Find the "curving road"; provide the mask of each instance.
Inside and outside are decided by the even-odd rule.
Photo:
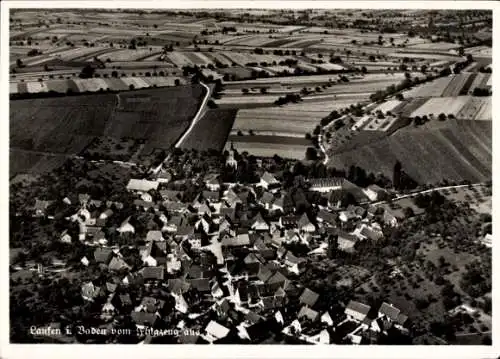
[[[197,112],[193,118],[189,127],[181,137],[175,144],[174,146],[175,148],[179,148],[182,144],[182,143],[187,137],[191,132],[196,124],[203,116],[206,109],[207,104],[211,94],[211,90],[208,86],[201,82],[200,83],[207,91],[207,92]]]

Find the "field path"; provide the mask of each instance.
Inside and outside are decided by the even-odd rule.
[[[206,110],[207,103],[209,98],[210,98],[211,92],[211,88],[204,84],[205,83],[200,82],[200,83],[207,91],[207,92],[197,112],[193,118],[189,127],[175,144],[174,146],[175,148],[179,148],[191,132],[196,124],[203,116]]]
[[[487,185],[483,182],[479,182],[479,183],[470,184],[458,185],[450,186],[438,187],[425,190],[418,191],[403,195],[398,195],[391,201],[395,202],[395,201],[410,197],[414,197],[420,194],[425,194],[437,191],[447,190],[455,188],[457,189],[471,186],[472,187],[484,186]],[[378,205],[390,202],[386,200],[386,201],[373,202],[370,204],[374,205]],[[360,204],[366,203],[371,203],[369,202],[364,202]]]

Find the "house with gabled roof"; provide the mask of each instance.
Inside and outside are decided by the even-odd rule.
[[[246,246],[250,245],[249,233],[240,233],[242,234],[237,234],[235,237],[229,236],[224,237],[221,242],[222,247],[223,246],[230,247],[237,247]]]
[[[405,314],[401,313],[400,309],[397,308],[393,305],[387,302],[383,302],[378,311],[378,318],[386,319],[390,323],[395,325],[399,328],[404,326],[408,318]]]
[[[341,190],[345,180],[347,179],[340,177],[333,177],[329,178],[317,178],[309,179],[308,182],[310,186],[309,189],[310,191],[323,192],[329,192],[339,190]]]
[[[364,194],[368,197],[370,201],[375,201],[380,200],[387,195],[387,191],[379,186],[375,184],[373,184],[363,189]]]
[[[166,240],[163,237],[162,232],[158,230],[151,230],[147,232],[146,238],[146,242],[151,242],[162,241]]]
[[[273,194],[269,192],[265,191],[267,192],[264,192],[260,198],[259,197],[258,203],[263,206],[266,210],[270,210],[275,199]]]
[[[305,262],[306,264],[306,259],[297,257],[292,253],[288,251],[284,254],[283,258],[283,262],[286,266],[287,270],[297,275],[299,275],[304,267]]]
[[[318,222],[322,224],[324,226],[335,226],[338,215],[335,213],[330,212],[323,209],[320,209],[317,214],[317,218]]]
[[[122,222],[119,228],[117,228],[117,231],[122,234],[125,233],[135,233],[135,229],[130,222],[131,217],[128,217]]]
[[[111,260],[108,265],[109,270],[114,271],[119,271],[124,269],[128,269],[132,268],[121,258],[116,256],[114,256]]]
[[[154,327],[157,321],[160,319],[158,314],[156,313],[152,313],[141,311],[132,311],[131,314],[132,321],[136,324],[137,328],[143,329],[147,327]]]
[[[298,320],[306,318],[310,321],[315,322],[319,319],[320,316],[318,312],[305,305],[303,306],[302,306],[297,316]]]
[[[276,189],[280,186],[280,182],[270,173],[266,171],[262,174],[262,175],[258,184],[256,185],[262,187],[268,190]]]
[[[314,224],[310,221],[306,213],[304,213],[299,219],[297,223],[298,229],[302,232],[306,233],[310,233],[315,232],[316,229]]]
[[[337,237],[338,249],[343,251],[346,252],[351,253],[355,251],[355,246],[358,241],[359,241],[357,237],[356,236],[342,231],[338,231]]]
[[[150,266],[152,267],[145,267],[141,269],[141,273],[145,281],[146,280],[163,280],[164,278],[164,267],[154,267]]]
[[[307,288],[305,288],[301,295],[299,299],[300,303],[301,303],[310,308],[314,307],[314,306],[319,298],[319,294]]]
[[[82,285],[81,290],[81,294],[83,299],[89,301],[94,301],[101,293],[101,291],[100,287],[96,286],[90,281]]]
[[[363,322],[366,317],[370,311],[371,307],[365,304],[361,303],[357,301],[351,300],[345,309],[344,313],[347,315],[348,319],[353,320],[359,322]]]
[[[102,263],[107,265],[111,259],[113,255],[113,253],[112,249],[99,247],[94,252],[94,258],[97,263]]]
[[[298,222],[300,218],[300,216],[293,215],[289,215],[287,216],[281,216],[279,220],[279,223],[282,228],[289,229],[297,228]]]
[[[205,328],[204,330],[204,334],[201,335],[210,343],[212,343],[217,340],[221,339],[225,337],[229,334],[230,330],[230,329],[227,328],[216,322],[212,320],[208,324]]]
[[[268,223],[264,220],[262,216],[259,212],[252,220],[251,228],[256,231],[269,231],[269,227]]]

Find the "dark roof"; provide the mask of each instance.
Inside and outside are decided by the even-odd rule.
[[[188,205],[184,203],[170,200],[166,200],[163,202],[163,206],[168,210],[173,211],[180,211],[184,210],[188,208]]]
[[[313,307],[316,303],[319,297],[319,294],[307,288],[303,291],[303,292],[299,299],[301,303],[302,303],[310,307]]]
[[[103,263],[107,264],[111,258],[113,253],[113,251],[109,248],[97,248],[94,252],[94,256],[95,260],[99,263]]]
[[[346,308],[359,313],[366,315],[368,314],[371,308],[371,307],[365,304],[355,301],[351,300],[348,304]]]
[[[338,216],[337,214],[332,213],[322,209],[318,212],[317,217],[322,219],[323,221],[328,222],[331,224],[333,224],[335,223]]]
[[[246,320],[251,323],[256,323],[261,322],[264,318],[251,310],[247,312],[247,313],[245,316],[245,320]]]
[[[260,203],[261,202],[265,204],[271,204],[274,200],[274,195],[272,193],[268,192],[264,192],[260,199]]]
[[[152,325],[157,321],[158,317],[153,313],[142,312],[132,311],[131,316],[133,321],[137,324],[143,325],[147,324]]]
[[[160,280],[164,279],[164,267],[144,267],[142,270],[142,274],[145,280],[146,279],[158,279]]]
[[[169,288],[171,292],[178,293],[183,293],[187,291],[188,291],[191,286],[192,285],[188,282],[182,279],[176,278],[172,279],[168,279],[168,288]]]
[[[202,278],[198,279],[193,279],[189,280],[189,282],[193,288],[194,288],[201,292],[210,292],[211,288],[210,287],[210,279],[206,278]]]
[[[159,192],[161,196],[164,200],[168,200],[175,201],[179,200],[182,193],[183,192],[172,190],[168,190],[160,190]]]
[[[269,184],[278,184],[279,182],[273,175],[266,171],[266,173],[265,171],[261,177],[261,179]]]
[[[220,198],[219,192],[217,191],[203,191],[202,194],[203,198],[209,200],[219,200]]]
[[[117,271],[122,269],[123,268],[127,268],[130,266],[121,258],[117,257],[113,257],[109,263],[109,265],[108,265],[110,270],[115,270]]]
[[[311,224],[311,222],[308,217],[306,213],[304,213],[300,218],[298,222],[297,223],[298,227],[301,228],[307,225]]]
[[[123,305],[132,305],[132,302],[129,294],[127,293],[123,294],[120,294],[119,297],[120,301],[122,304]]]
[[[316,311],[306,306],[303,306],[299,312],[298,314],[298,318],[300,319],[305,317],[312,321],[316,321],[318,319],[319,315],[320,314]]]
[[[272,275],[273,274],[272,272],[267,266],[263,265],[264,266],[261,266],[257,275],[260,280],[264,282],[268,280]]]
[[[399,309],[385,302],[384,302],[379,309],[379,312],[385,315],[390,319],[393,321],[397,321],[400,311]]]
[[[266,282],[268,284],[284,283],[289,280],[281,273],[277,271],[271,277],[270,276]]]

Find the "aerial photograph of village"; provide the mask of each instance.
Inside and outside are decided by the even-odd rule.
[[[15,8],[9,14],[9,343],[105,344],[492,345],[492,10],[374,9],[183,9]]]

